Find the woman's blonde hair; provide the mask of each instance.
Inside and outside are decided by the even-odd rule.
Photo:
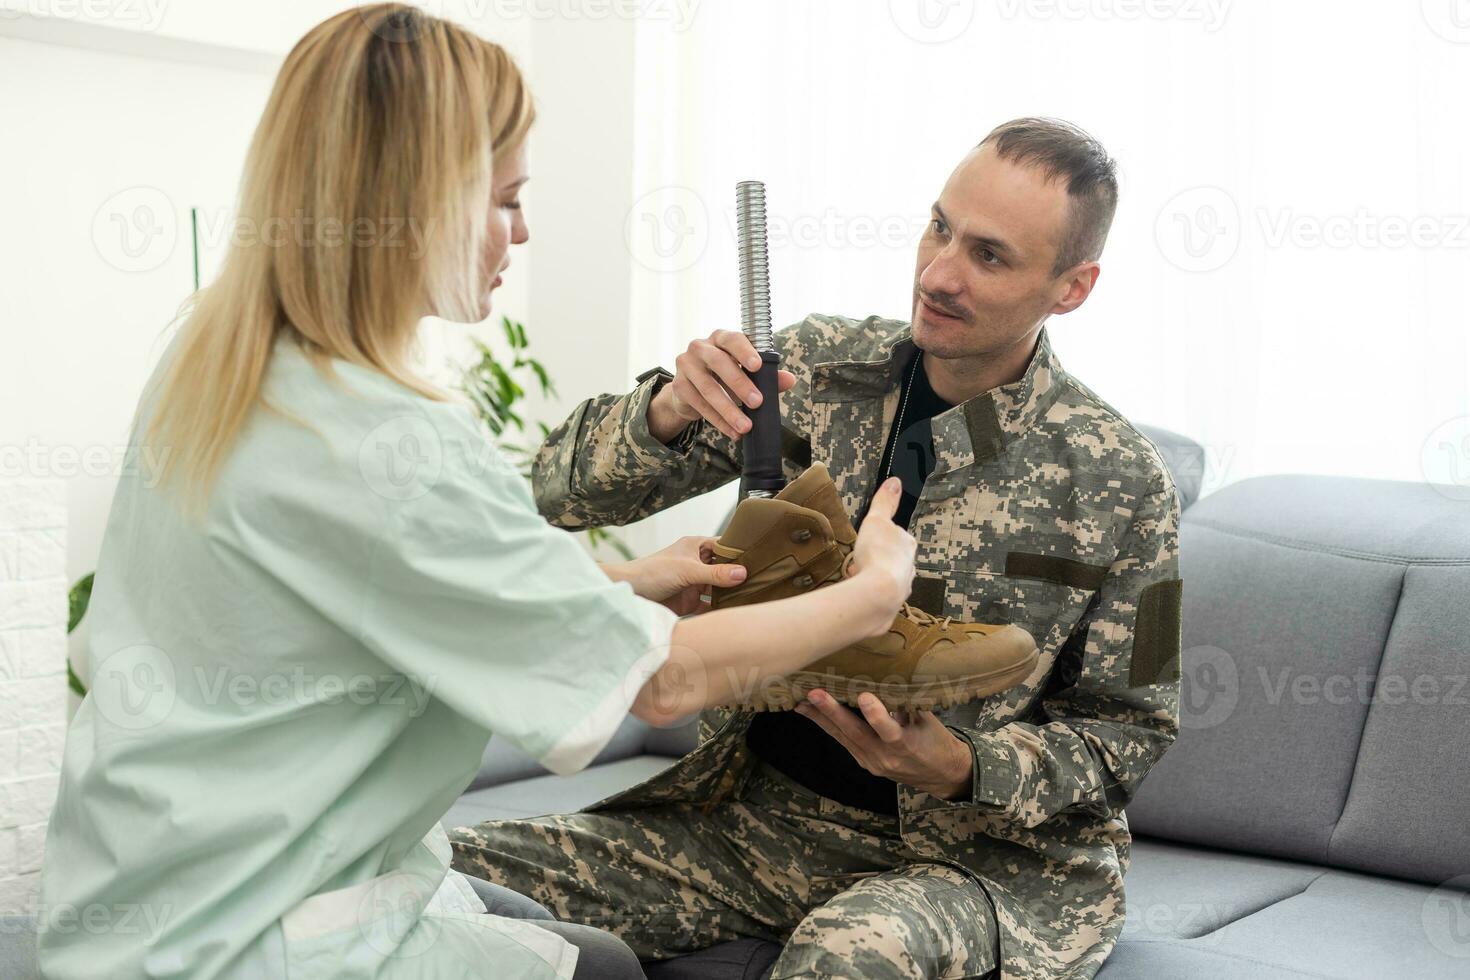
[[[334,357],[377,370],[432,399],[447,397],[409,367],[418,320],[430,310],[455,320],[478,320],[486,270],[480,267],[491,200],[491,155],[511,156],[523,143],[535,114],[523,74],[502,47],[406,4],[382,3],[345,10],[310,30],[286,57],[246,156],[234,235],[216,280],[187,301],[171,361],[162,375],[144,438],[161,464],[161,481],[180,480],[187,510],[200,509],[240,430],[258,401],[275,341],[286,334],[320,365]]]

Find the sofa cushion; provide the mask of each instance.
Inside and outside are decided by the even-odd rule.
[[[1470,693],[1470,559],[1456,564],[1425,561],[1409,566],[1361,740],[1354,775],[1345,806],[1330,840],[1330,864],[1435,882],[1470,872]],[[1470,557],[1470,514],[1460,513],[1456,525],[1441,528],[1443,544],[1459,538],[1456,553]]]
[[[1194,440],[1169,430],[1147,425],[1137,425],[1136,428],[1158,448],[1174,480],[1180,499],[1181,510],[1188,509],[1200,496],[1207,459],[1204,448]]]
[[[1190,940],[1209,935],[1223,926],[1302,892],[1326,870],[1318,866],[1200,848],[1136,837],[1125,883],[1126,913],[1124,937],[1140,940]]]
[[[675,760],[666,756],[640,755],[600,765],[595,765],[567,777],[546,775],[489,787],[463,794],[439,822],[447,829],[493,820],[521,818],[547,814],[574,812],[654,775],[671,765]]]
[[[1178,976],[1206,976],[1225,979],[1313,977],[1328,978],[1413,977],[1417,980],[1449,980],[1470,975],[1470,894],[1306,865],[1206,852],[1138,839],[1134,867],[1127,876],[1128,918],[1121,941],[1097,977],[1101,980],[1139,980]],[[1285,888],[1288,892],[1258,903]]]
[[[31,916],[3,915],[0,919],[0,977],[4,980],[38,980],[39,976],[36,964],[36,942],[35,920]]]
[[[479,771],[466,790],[471,791],[547,774],[548,770],[537,761],[505,739],[492,737],[487,744]],[[607,744],[594,759],[591,765],[598,765],[623,759],[643,753],[646,739],[651,731],[650,727],[630,714],[623,721]]]
[[[1180,736],[1144,782],[1127,811],[1133,828],[1140,833],[1205,845],[1327,863],[1331,837],[1347,796],[1369,707],[1363,699],[1340,690],[1350,679],[1375,674],[1388,639],[1407,565],[1395,557],[1432,504],[1411,485],[1377,481],[1273,476],[1247,479],[1203,498],[1182,515],[1180,562],[1184,590]],[[1349,514],[1358,514],[1355,534],[1343,528]]]

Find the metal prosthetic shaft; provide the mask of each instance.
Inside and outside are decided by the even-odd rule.
[[[743,408],[753,427],[742,438],[743,458],[741,497],[773,497],[785,487],[781,461],[781,419],[778,389],[778,368],[781,358],[774,345],[770,307],[764,184],[758,181],[743,181],[736,186],[742,330],[763,361],[758,371],[748,373],[763,397],[756,409]]]

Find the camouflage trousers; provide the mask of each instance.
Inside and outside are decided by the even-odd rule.
[[[878,980],[985,977],[997,966],[998,927],[985,891],[961,870],[921,858],[900,840],[897,818],[848,807],[820,796],[765,765],[759,765],[739,797],[705,809],[696,804],[672,804],[490,822],[449,832],[455,869],[507,887],[540,901],[561,920],[597,926],[623,939],[643,960],[665,959],[745,936],[785,943],[771,980],[802,977]]]

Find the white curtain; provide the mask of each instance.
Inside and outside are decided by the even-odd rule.
[[[1128,417],[1190,435],[1208,449],[1204,492],[1259,473],[1303,472],[1442,482],[1470,495],[1470,350],[1465,282],[1470,245],[1470,125],[1462,100],[1470,85],[1470,1],[1275,0],[707,0],[679,18],[674,4],[653,4],[638,28],[637,182],[626,232],[634,262],[632,370],[671,360],[692,338],[738,325],[733,198],[737,179],[767,182],[775,320],[784,325],[812,311],[907,317],[917,237],[951,167],[995,124],[1021,114],[1064,116],[1098,135],[1122,164],[1122,196],[1098,288],[1083,309],[1049,323],[1063,365]]]

